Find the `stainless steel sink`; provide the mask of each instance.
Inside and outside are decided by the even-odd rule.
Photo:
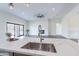
[[[54,44],[42,43],[30,42],[26,44],[21,48],[28,49],[35,50],[39,50],[43,51],[52,52],[56,53],[57,52],[55,48]]]

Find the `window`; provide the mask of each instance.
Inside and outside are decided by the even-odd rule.
[[[14,24],[7,24],[7,32],[12,34],[13,37],[14,35]]]
[[[15,25],[15,36],[18,37],[19,37],[20,33],[19,35],[19,25]]]
[[[24,29],[22,28],[24,28],[21,24],[20,27],[20,35],[22,36],[24,34],[23,31]]]
[[[7,22],[6,32],[11,33],[13,37],[19,37],[24,35],[24,25],[18,24]]]

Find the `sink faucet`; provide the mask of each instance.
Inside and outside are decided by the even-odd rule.
[[[40,38],[40,39],[41,44],[43,39],[44,40],[43,38]]]
[[[39,30],[38,35],[39,39],[40,37],[40,42],[41,44],[43,39],[44,40],[42,37],[42,32],[41,34],[42,28],[40,24],[38,27],[38,32]]]

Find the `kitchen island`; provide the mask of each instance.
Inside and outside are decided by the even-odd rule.
[[[71,55],[76,56],[78,56],[79,54],[79,47],[78,43],[75,42],[71,40],[67,39],[63,39],[57,38],[58,39],[54,38],[43,38],[45,39],[41,42],[44,43],[49,43],[54,44],[55,47],[57,52],[56,53],[43,51],[35,50],[20,48],[22,47],[26,44],[30,42],[39,42],[40,44],[40,39],[39,38],[25,37],[22,39],[20,39],[16,41],[11,41],[11,42],[6,40],[0,41],[0,50],[9,51],[7,52],[16,53],[23,54],[29,56],[27,55],[34,56],[73,56]]]

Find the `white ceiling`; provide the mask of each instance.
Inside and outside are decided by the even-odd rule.
[[[45,17],[42,19],[60,19],[65,16],[68,12],[74,8],[77,4],[67,3],[32,3],[31,2],[30,7],[28,7],[23,3],[14,3],[15,8],[14,9],[10,9],[8,5],[8,3],[0,3],[0,10],[3,10],[4,11],[12,14],[22,18],[26,20],[35,20],[39,19],[35,16],[40,13],[40,14],[44,14]],[[51,8],[55,8],[55,10],[54,10]]]

